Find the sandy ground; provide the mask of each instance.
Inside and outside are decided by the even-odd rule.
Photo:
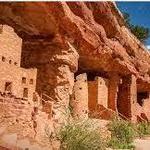
[[[134,144],[136,148],[134,149],[137,150],[150,150],[150,138],[148,139],[138,139],[134,140]]]

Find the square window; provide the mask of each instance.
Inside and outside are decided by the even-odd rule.
[[[2,61],[5,62],[6,59],[3,55],[2,57]]]
[[[24,77],[22,77],[22,83],[25,84],[26,84],[26,78]]]
[[[14,62],[14,65],[17,65],[17,62]]]
[[[12,60],[9,60],[9,64],[13,63],[12,62]]]
[[[28,83],[33,84],[33,79],[30,79],[30,82]]]

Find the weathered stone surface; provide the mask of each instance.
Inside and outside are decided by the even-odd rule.
[[[98,3],[90,2],[77,2],[71,3],[67,2],[41,3],[29,3],[8,3],[2,4],[1,2],[0,8],[1,14],[0,18],[2,23],[8,24],[14,27],[17,33],[24,39],[23,43],[31,48],[38,46],[39,47],[37,51],[39,52],[41,57],[39,59],[27,58],[33,62],[28,61],[30,65],[34,65],[39,63],[48,63],[46,58],[44,56],[51,57],[49,53],[54,50],[48,45],[53,45],[54,48],[61,46],[65,47],[65,41],[70,41],[76,49],[76,51],[80,54],[79,63],[81,69],[98,70],[111,70],[119,72],[122,74],[126,74],[130,72],[134,73],[141,78],[147,73],[148,73],[150,60],[149,59],[149,54],[144,47],[130,32],[124,25],[124,22],[121,14],[113,2],[96,2]],[[55,49],[55,56],[58,53]],[[59,51],[62,52],[63,48]],[[37,39],[41,39],[38,42]],[[43,62],[43,57],[45,61]],[[43,70],[47,70],[46,68]]]
[[[122,15],[113,2],[76,2],[72,3],[68,2],[55,2],[47,3],[43,2],[35,3],[30,3],[27,2],[23,3],[0,3],[0,23],[9,25],[13,27],[17,33],[23,40],[22,66],[29,67],[37,67],[38,71],[37,84],[37,89],[39,93],[45,93],[53,98],[56,102],[56,107],[60,107],[61,112],[63,110],[63,106],[68,107],[70,96],[72,94],[74,74],[77,70],[81,72],[92,71],[115,72],[122,76],[129,74],[133,74],[137,77],[137,81],[140,85],[139,88],[150,89],[149,85],[150,81],[149,73],[150,67],[150,54],[143,45],[143,44],[138,41],[135,36],[131,34],[129,30],[125,27]],[[58,119],[60,115],[59,115],[54,118]]]
[[[130,32],[125,26],[122,15],[113,2],[40,2],[34,3],[30,2],[14,3],[8,2],[10,3],[0,3],[0,24],[6,24],[14,28],[17,34],[22,38],[23,46],[21,66],[26,67],[35,67],[38,69],[37,80],[37,90],[39,94],[46,94],[50,96],[50,99],[54,101],[53,113],[55,122],[61,122],[65,120],[64,111],[66,111],[68,107],[70,99],[73,93],[74,79],[74,73],[76,72],[80,73],[87,72],[100,72],[104,74],[107,72],[109,79],[112,77],[112,72],[122,77],[129,75],[134,74],[138,85],[137,87],[138,91],[145,90],[150,90],[150,55],[142,43],[139,42]],[[25,137],[31,138],[44,139],[43,134],[45,125],[48,121],[47,118],[47,114],[37,114],[33,112],[33,108],[30,108],[16,111],[16,107],[15,104],[8,105],[1,110],[4,118],[4,123],[8,124],[8,131],[14,131]],[[116,110],[116,92],[118,92],[118,83],[112,81],[115,79],[112,79],[108,97],[113,100],[108,105],[109,108]],[[131,96],[127,99],[131,100],[132,89],[136,85],[135,81],[133,86],[127,85],[128,89],[125,99],[129,96]],[[112,115],[112,111],[106,111],[106,117]],[[99,110],[105,110],[106,108],[99,106]],[[147,110],[149,108],[143,107]],[[110,91],[115,91],[110,93]],[[136,112],[138,107],[136,107]]]

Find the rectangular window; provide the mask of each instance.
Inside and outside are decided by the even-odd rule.
[[[28,98],[28,88],[24,88],[23,91],[23,96],[24,98]]]
[[[30,82],[28,83],[33,84],[33,79],[30,79]]]
[[[5,62],[6,59],[3,55],[2,57],[2,61]]]
[[[12,82],[6,82],[5,85],[5,91],[11,92],[12,88]]]
[[[26,78],[24,77],[22,77],[22,83],[25,84],[26,84]]]

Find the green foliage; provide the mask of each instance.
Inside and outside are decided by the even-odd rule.
[[[140,122],[137,126],[137,131],[139,136],[142,137],[149,135],[150,135],[150,123],[148,122]]]
[[[149,29],[142,26],[134,25],[136,26],[132,25],[130,29],[131,29],[131,31],[141,42],[145,42],[146,39],[150,36],[149,33]]]
[[[119,118],[116,118],[109,124],[108,128],[111,132],[111,139],[108,144],[111,148],[120,149],[126,148],[130,149],[134,147],[132,144],[133,140],[136,135],[136,133],[134,127],[130,122],[123,120]]]
[[[127,27],[130,27],[130,15],[127,13],[123,13],[124,19]]]
[[[127,13],[123,13],[126,25],[131,31],[141,42],[145,42],[147,38],[148,39],[150,36],[150,32],[149,28],[147,28],[143,26],[135,25],[131,24],[130,19],[130,15]]]
[[[100,135],[100,133],[97,128],[96,128],[87,121],[81,121],[77,122],[71,122],[66,125],[62,127],[59,133],[59,138],[61,142],[61,149],[64,150],[104,150],[106,145],[104,141],[102,139]]]
[[[111,148],[116,149],[134,149],[134,147],[131,143],[127,143],[123,141],[122,143],[119,139],[118,141],[118,138],[112,138],[109,142],[108,144]]]

